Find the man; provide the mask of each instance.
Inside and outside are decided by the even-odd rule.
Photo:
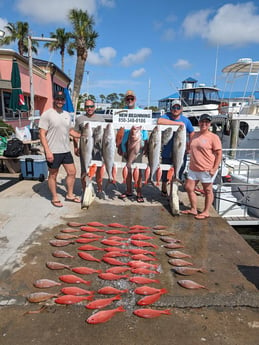
[[[165,114],[159,118],[157,123],[163,125],[179,125],[184,124],[186,128],[187,134],[187,146],[183,164],[179,173],[180,179],[185,168],[187,159],[187,153],[189,149],[189,142],[194,134],[194,129],[189,119],[182,115],[182,111],[183,109],[180,100],[176,100],[171,103],[170,112]],[[162,164],[172,164],[172,146],[173,138],[162,148]],[[162,178],[162,196],[167,196],[167,171],[163,171]]]
[[[80,203],[80,199],[73,193],[76,174],[76,169],[74,163],[73,157],[70,150],[70,142],[69,135],[79,137],[81,136],[72,127],[70,114],[62,109],[65,102],[65,96],[63,91],[60,90],[55,92],[54,97],[54,103],[53,107],[44,112],[40,118],[39,125],[40,130],[39,133],[42,146],[43,146],[47,162],[49,173],[48,180],[48,184],[52,197],[52,205],[56,207],[63,207],[62,203],[59,199],[57,193],[57,177],[61,164],[63,166],[67,174],[66,179],[67,194],[65,200],[73,202]]]
[[[132,168],[128,166],[128,172],[126,180],[126,191],[118,197],[121,199],[124,199],[128,197],[132,197]],[[136,105],[136,96],[133,90],[128,90],[125,95],[125,102],[126,104],[125,109],[140,109]],[[142,149],[140,154],[137,158],[136,162],[142,162],[142,155],[145,154],[147,149],[148,133],[146,130],[142,130],[141,133]],[[127,160],[127,143],[130,131],[131,130],[125,130],[121,145],[118,151]],[[143,204],[144,200],[142,194],[142,171],[140,171],[139,176],[137,182],[137,186],[136,188],[137,194],[136,201]]]
[[[96,107],[94,101],[90,99],[89,99],[85,101],[85,112],[87,113],[76,118],[75,126],[74,129],[80,133],[81,129],[85,122],[91,121],[100,122],[105,122],[104,117],[101,115],[95,114]],[[101,176],[101,167],[97,167],[96,174],[97,189],[98,193],[102,193],[102,180],[100,174]],[[84,163],[83,165],[80,158],[81,168],[81,181],[83,190],[85,190],[86,186],[86,173]],[[75,155],[80,156],[79,139],[74,137],[73,141],[74,147],[74,151]],[[102,158],[100,152],[95,153],[97,154],[93,154],[92,159],[95,160],[100,160],[101,162]]]

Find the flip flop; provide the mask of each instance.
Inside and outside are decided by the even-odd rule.
[[[194,213],[189,210],[184,210],[179,213],[188,215],[197,216],[197,213]]]
[[[140,195],[139,197],[138,195],[136,199],[138,203],[143,203],[144,201],[144,200],[143,196]]]
[[[67,198],[66,196],[65,201],[67,201],[77,203],[81,203],[81,201],[79,197],[75,196],[72,198]]]
[[[126,198],[129,198],[133,196],[133,194],[130,194],[124,193],[118,196],[118,198],[122,200]]]
[[[58,207],[59,208],[63,207],[63,205],[60,200],[54,201],[52,199],[51,203],[54,207]]]
[[[211,216],[207,215],[197,214],[195,217],[195,219],[202,220],[209,218]]]

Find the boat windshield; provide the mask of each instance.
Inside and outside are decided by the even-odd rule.
[[[181,93],[181,97],[183,100],[184,104],[189,106],[206,104],[211,103],[216,104],[220,103],[220,99],[219,97],[218,90],[206,88],[199,88],[195,89],[190,89],[182,90]]]

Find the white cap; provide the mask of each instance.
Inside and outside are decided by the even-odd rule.
[[[171,107],[175,106],[173,105],[178,105],[182,106],[181,103],[182,102],[178,99],[177,101],[177,99],[175,100],[171,103]]]

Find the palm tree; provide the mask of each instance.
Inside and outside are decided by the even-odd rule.
[[[2,39],[0,45],[9,45],[13,42],[18,41],[18,48],[19,54],[23,56],[27,53],[28,53],[28,40],[27,38],[29,34],[29,24],[26,22],[17,21],[19,22],[13,23],[9,23],[4,27],[7,31],[7,35]],[[37,53],[38,42],[34,41],[32,41],[32,50],[36,55]]]
[[[74,85],[72,97],[72,101],[75,109],[76,107],[82,83],[85,68],[85,64],[88,56],[88,50],[93,50],[95,47],[95,43],[98,33],[93,30],[93,26],[95,23],[93,17],[88,15],[89,12],[75,9],[71,9],[69,12],[69,18],[71,22],[73,29],[71,36],[73,41],[69,45],[69,50],[75,50],[77,54],[77,59],[74,80]]]
[[[69,32],[65,32],[65,29],[63,28],[58,28],[57,27],[56,32],[51,32],[50,35],[51,38],[55,38],[57,41],[53,42],[48,42],[43,46],[48,48],[50,52],[52,52],[58,50],[60,51],[61,59],[61,68],[63,72],[64,70],[64,59],[66,47],[71,37],[71,33]],[[73,55],[75,53],[69,49],[67,49],[69,55]]]
[[[99,98],[100,98],[102,103],[104,103],[106,99],[105,95],[101,94],[100,96],[99,94]]]

